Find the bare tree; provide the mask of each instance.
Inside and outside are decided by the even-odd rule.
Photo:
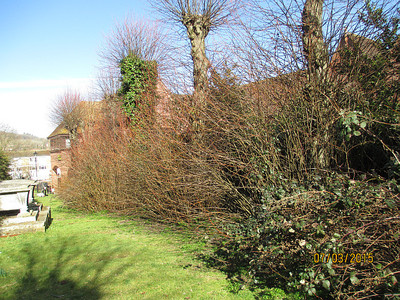
[[[236,1],[228,0],[150,0],[150,2],[155,9],[161,13],[166,21],[176,23],[181,23],[186,29],[187,34],[191,44],[191,55],[193,63],[193,77],[195,92],[199,94],[203,93],[206,89],[208,85],[208,78],[207,74],[210,64],[206,54],[205,40],[211,30],[213,30],[227,22],[233,11],[236,7]]]
[[[67,90],[55,100],[51,109],[50,118],[51,122],[56,126],[62,124],[69,132],[72,138],[76,137],[77,130],[79,126],[82,121],[83,116],[82,105],[79,104],[84,100],[78,91]]]
[[[121,60],[128,55],[134,55],[144,60],[153,60],[160,63],[164,58],[167,53],[167,50],[165,44],[166,37],[158,24],[152,21],[135,18],[132,16],[128,16],[122,23],[118,23],[113,31],[107,38],[104,50],[100,53],[100,57],[110,65],[118,66]]]
[[[328,0],[274,0],[270,1],[256,0],[249,0],[249,4],[246,8],[247,12],[243,17],[241,30],[236,32],[234,42],[236,58],[241,68],[248,72],[249,80],[256,81],[273,77],[281,81],[281,85],[285,85],[285,78],[289,78],[293,83],[295,74],[308,74],[307,79],[302,77],[298,82],[297,91],[305,91],[296,97],[292,96],[285,97],[286,104],[279,102],[283,97],[279,94],[271,100],[282,105],[292,104],[285,112],[291,112],[294,107],[301,113],[289,117],[297,121],[302,120],[306,126],[297,126],[285,132],[292,132],[294,137],[299,132],[305,136],[299,139],[298,153],[306,149],[304,157],[311,160],[316,168],[323,169],[334,163],[333,153],[338,153],[337,146],[333,143],[336,132],[336,123],[342,110],[353,111],[356,104],[356,97],[361,97],[361,93],[343,94],[351,91],[343,88],[348,81],[341,78],[338,72],[334,72],[332,57],[338,57],[338,47],[350,33],[369,38],[360,40],[376,39],[377,34],[372,26],[368,26],[360,20],[361,16],[367,12],[366,2],[359,0],[346,0],[342,1]],[[387,0],[377,0],[377,7],[382,7],[382,12],[394,11],[386,4]],[[268,94],[272,94],[270,87],[266,88],[267,95],[262,94],[260,83],[259,91],[262,95],[261,100],[268,99]],[[303,159],[300,164],[306,167],[312,164]],[[358,67],[356,63],[351,71],[354,75]],[[368,45],[361,45],[363,49]],[[291,137],[290,141],[297,140]],[[261,108],[270,104],[266,103]],[[278,76],[285,74],[289,76]]]
[[[11,143],[15,144],[15,140],[14,142],[12,136],[10,133],[15,133],[15,129],[14,131],[9,125],[2,123],[0,123],[0,150],[7,150]]]
[[[269,1],[259,0],[249,0],[240,17],[235,20],[241,26],[236,26],[231,43],[233,50],[230,54],[247,75],[248,79],[253,81],[307,69],[310,65],[307,60],[312,59],[321,66],[316,68],[321,70],[330,59],[337,49],[339,42],[346,31],[365,36],[365,26],[360,26],[359,13],[364,8],[364,1],[358,0],[345,0],[341,1],[329,0],[310,1],[300,0],[273,0]],[[325,53],[316,60],[315,52],[309,48],[312,41],[318,43]],[[323,30],[318,32],[312,29],[313,24],[320,24]],[[381,2],[386,0],[378,0]],[[315,65],[311,67],[315,69]]]
[[[115,66],[107,66],[109,67],[104,67],[100,69],[97,75],[97,80],[95,90],[95,96],[100,99],[105,100],[113,100],[115,97],[117,92],[120,87],[120,75],[121,77],[120,70]]]
[[[119,70],[122,59],[129,55],[134,55],[143,60],[152,61],[156,61],[158,66],[158,72],[162,74],[167,72],[169,53],[169,47],[166,41],[166,36],[161,29],[158,23],[137,18],[131,15],[125,18],[123,22],[117,24],[115,28],[107,38],[105,47],[100,53],[101,62],[102,66],[98,78],[98,86],[102,98],[105,98],[116,93],[120,86],[119,80],[121,75]]]

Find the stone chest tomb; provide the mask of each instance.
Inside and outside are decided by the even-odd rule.
[[[33,197],[34,189],[38,182],[29,180],[8,180],[6,181],[0,181],[0,236],[16,235],[29,232],[41,231],[45,231],[50,224],[51,220],[50,207],[43,207],[43,205],[35,203]]]

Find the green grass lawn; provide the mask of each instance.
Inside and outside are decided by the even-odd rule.
[[[58,200],[47,196],[42,202],[52,207],[53,222],[46,233],[33,233],[12,237],[0,238],[0,299],[7,299],[253,299],[251,292],[245,289],[236,294],[230,293],[230,286],[223,273],[206,267],[190,252],[186,241],[175,234],[162,232],[151,232],[135,222],[118,217],[113,217],[102,214],[84,214],[62,208]]]
[[[39,232],[10,237],[0,238],[0,299],[255,299],[254,294],[247,289],[241,290],[230,283],[222,272],[206,267],[204,263],[196,258],[195,251],[201,248],[201,244],[193,242],[181,234],[166,230],[149,230],[149,227],[126,218],[100,214],[88,214],[77,212],[63,208],[59,200],[53,197],[40,198],[44,205],[51,205],[53,222],[46,233]],[[283,299],[286,295],[280,290],[272,288],[264,299]]]

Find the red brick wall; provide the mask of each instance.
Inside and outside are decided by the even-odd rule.
[[[66,141],[67,137],[65,136],[56,136],[51,138],[50,139],[50,147],[51,151],[65,149],[66,147]]]
[[[169,123],[171,120],[171,114],[170,107],[171,97],[167,89],[163,83],[159,80],[157,82],[157,92],[158,96],[156,100],[155,107],[156,120],[159,125],[163,128],[167,128],[171,125]]]
[[[51,186],[55,189],[56,193],[65,178],[67,177],[70,165],[70,152],[69,148],[64,150],[51,152],[50,157],[51,155],[51,165],[52,169],[51,174]],[[61,176],[56,173],[57,168],[59,168],[61,172]]]

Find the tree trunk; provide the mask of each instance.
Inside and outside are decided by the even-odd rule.
[[[201,113],[203,110],[208,88],[208,70],[210,66],[210,63],[206,55],[205,48],[205,40],[210,30],[210,23],[209,18],[201,15],[186,15],[183,19],[183,23],[187,30],[187,33],[191,43],[191,55],[193,63],[193,75],[194,87],[193,102],[191,116],[191,125],[194,134],[192,138],[201,140],[204,127],[204,124],[202,120]]]
[[[331,149],[329,129],[326,125],[327,119],[330,115],[330,109],[322,92],[328,88],[327,75],[328,60],[327,49],[323,39],[322,26],[323,0],[306,0],[302,15],[302,38],[304,55],[307,63],[308,91],[306,96],[311,108],[312,113],[311,118],[313,121],[310,127],[311,149],[311,157],[314,167],[321,169],[325,169],[329,167],[331,158]]]
[[[191,55],[193,62],[193,70],[194,84],[195,94],[200,97],[205,94],[208,87],[208,78],[207,74],[210,66],[210,62],[206,56],[205,47],[205,39],[209,33],[210,27],[210,23],[208,19],[200,15],[192,15],[183,18],[183,23],[187,29],[187,33],[191,43]]]
[[[327,53],[327,49],[323,39],[322,26],[323,0],[306,0],[302,15],[302,38],[304,55],[306,59],[309,79],[318,82],[324,79],[327,68],[328,57]]]

